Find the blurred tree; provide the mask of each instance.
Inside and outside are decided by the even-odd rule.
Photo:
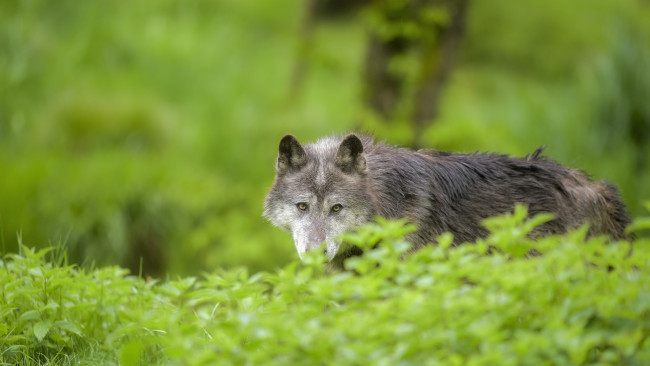
[[[647,71],[650,61],[650,51],[648,35],[631,26],[622,26],[615,34],[612,51],[600,62],[597,79],[600,84],[598,99],[596,104],[599,108],[598,114],[604,139],[609,148],[614,148],[619,144],[625,144],[633,147],[635,155],[635,167],[637,171],[643,171],[647,168],[648,148],[650,141],[650,75]]]
[[[298,54],[292,73],[292,79],[290,84],[292,100],[301,92],[308,66],[308,56],[312,48],[313,33],[318,20],[323,19],[331,19],[344,17],[357,12],[360,9],[370,4],[373,0],[306,0],[304,5],[300,27],[300,39],[297,52]]]
[[[465,22],[469,0],[378,0],[373,3],[370,9],[370,17],[371,23],[365,67],[365,85],[366,89],[364,97],[366,105],[385,120],[391,120],[399,104],[407,102],[410,106],[410,116],[413,132],[412,146],[421,147],[424,129],[437,117],[441,94],[456,61],[456,57],[465,27]],[[414,60],[416,72],[411,81],[413,85],[409,86],[409,75],[403,72],[395,65],[397,60],[410,55]]]
[[[465,21],[469,0],[377,0],[373,1],[361,0],[351,2],[330,0],[312,0],[306,1],[300,30],[301,36],[297,61],[293,71],[291,90],[292,98],[300,93],[307,67],[307,56],[310,52],[315,24],[318,19],[346,14],[363,7],[369,26],[369,30],[364,68],[364,104],[386,122],[393,120],[399,107],[406,104],[414,139],[411,144],[417,147],[422,145],[421,137],[428,124],[437,117],[441,94],[454,65],[465,27]],[[407,68],[400,67],[400,62],[411,59]]]

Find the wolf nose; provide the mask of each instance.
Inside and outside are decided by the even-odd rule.
[[[323,242],[325,238],[321,235],[311,235],[309,238],[310,242],[314,244],[319,244]]]
[[[310,245],[314,247],[314,248],[317,247],[325,241],[325,237],[321,235],[312,235],[314,236],[310,236]]]

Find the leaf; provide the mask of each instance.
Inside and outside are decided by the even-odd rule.
[[[82,331],[80,327],[76,324],[69,321],[55,321],[54,326],[59,328],[70,332],[75,334],[79,336],[82,336]]]
[[[534,228],[552,220],[556,218],[556,214],[546,213],[540,213],[527,220],[523,225],[526,233],[530,233]]]
[[[449,233],[444,233],[438,237],[437,240],[437,245],[442,248],[445,249],[449,249],[453,244],[453,238],[454,240],[453,234]]]
[[[635,220],[627,227],[626,232],[628,233],[635,232],[647,229],[650,229],[650,217],[646,217],[642,218],[639,218]]]
[[[52,325],[51,321],[47,320],[49,321],[41,321],[34,324],[33,328],[34,334],[38,340],[38,341],[42,341],[45,337],[49,331],[51,329]]]
[[[28,270],[29,273],[37,277],[43,277],[43,273],[41,267],[33,267]]]
[[[35,320],[40,318],[40,314],[38,311],[34,310],[29,310],[25,312],[19,317],[19,321],[26,321]]]
[[[60,306],[59,304],[51,300],[50,300],[47,305],[44,306],[39,309],[42,311],[47,310],[56,311]]]

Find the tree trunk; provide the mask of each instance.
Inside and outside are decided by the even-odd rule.
[[[397,56],[404,53],[407,49],[408,43],[404,38],[396,38],[389,40],[384,40],[374,33],[369,36],[367,53],[365,64],[365,93],[364,97],[365,103],[368,107],[378,113],[383,119],[387,120],[391,118],[396,106],[402,97],[404,86],[404,80],[398,75],[391,73],[390,66],[390,62]]]
[[[456,62],[459,46],[464,33],[466,16],[469,0],[451,0],[447,6],[451,20],[448,26],[439,30],[438,41],[439,47],[433,47],[423,50],[420,81],[415,93],[415,104],[412,119],[414,134],[414,147],[421,148],[423,143],[422,138],[427,126],[437,119],[442,92]]]

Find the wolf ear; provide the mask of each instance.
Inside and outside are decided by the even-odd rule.
[[[353,173],[364,173],[366,168],[366,161],[363,155],[363,145],[360,139],[355,134],[350,134],[344,138],[339,147],[335,161],[336,166],[346,173],[350,174]]]
[[[307,160],[306,154],[303,148],[293,135],[287,134],[281,140],[279,146],[279,153],[277,161],[277,173],[283,173],[291,169],[297,170],[301,168],[306,164]]]

